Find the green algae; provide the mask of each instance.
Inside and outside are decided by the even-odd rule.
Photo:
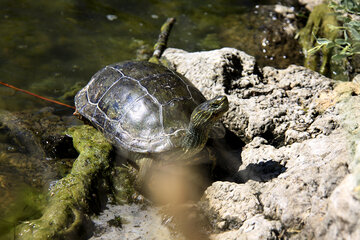
[[[80,154],[74,163],[70,174],[58,181],[56,185],[50,191],[48,203],[42,215],[39,219],[27,221],[24,222],[16,228],[17,239],[66,239],[72,236],[81,236],[85,233],[86,224],[89,220],[86,213],[89,212],[89,204],[91,201],[90,193],[95,181],[107,174],[110,168],[110,155],[112,148],[111,144],[106,140],[100,132],[89,126],[78,126],[68,129],[67,134],[72,137],[74,146]]]
[[[114,170],[115,170],[113,176],[112,175],[113,193],[114,197],[117,204],[126,204],[134,202],[134,198],[137,194],[137,193],[134,187],[135,179],[136,178],[135,174],[132,174],[133,171],[129,168],[121,166],[117,166]]]
[[[203,48],[208,49],[217,49],[221,47],[220,44],[220,42],[218,36],[216,34],[212,33],[213,34],[207,34],[205,38],[200,41],[200,44]]]
[[[325,38],[330,40],[334,40],[338,35],[338,30],[330,26],[339,26],[335,14],[331,8],[329,8],[327,4],[322,4],[315,7],[311,13],[307,22],[306,26],[300,30],[299,35],[299,41],[302,46],[305,57],[304,66],[313,70],[316,70],[322,74],[326,75],[332,67],[329,66],[331,58],[332,53],[331,49],[325,48],[321,48],[321,54],[308,54],[308,51],[314,47],[315,47],[317,38]]]
[[[40,217],[43,207],[46,202],[46,196],[42,191],[27,184],[23,183],[12,187],[11,196],[5,196],[10,198],[11,203],[4,203],[0,208],[0,239],[13,239],[15,228],[14,228],[19,222],[28,220],[28,219]],[[0,187],[1,191],[4,195],[6,190]]]
[[[124,221],[120,216],[115,216],[114,219],[108,221],[109,226],[113,226],[118,228],[122,228],[123,223],[126,223],[125,219]]]

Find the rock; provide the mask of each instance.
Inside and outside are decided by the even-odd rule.
[[[272,180],[262,184],[260,192],[260,199],[264,207],[263,215],[272,216],[272,219],[279,219],[287,229],[295,229],[300,230],[302,226],[309,224],[309,219],[316,217],[318,218],[324,214],[324,208],[327,202],[326,200],[337,185],[348,173],[347,162],[350,156],[346,149],[338,143],[346,140],[346,136],[334,134],[335,136],[318,137],[314,139],[307,140],[300,144],[296,143],[278,150],[285,153],[289,158],[286,165],[287,170]]]
[[[220,179],[207,188],[197,206],[208,218],[213,230],[210,239],[338,239],[359,239],[360,188],[360,108],[359,86],[357,82],[338,84],[332,80],[305,68],[293,65],[281,70],[270,67],[259,68],[254,58],[236,49],[225,48],[207,52],[189,53],[183,50],[167,49],[163,56],[172,68],[186,76],[209,98],[221,94],[227,95],[230,102],[230,109],[223,119],[228,131],[222,142],[212,141],[214,149],[225,144],[216,162],[234,176],[225,176],[230,181],[224,181]],[[106,240],[112,238],[111,232],[123,233],[127,231],[108,226],[104,218],[102,224],[98,225],[99,235],[95,235],[93,239],[101,239],[102,233]]]
[[[315,6],[322,4],[325,1],[323,0],[299,0],[299,3],[305,5],[306,8],[310,11],[312,11],[313,10]]]
[[[360,100],[357,82],[337,84],[332,80],[305,68],[293,65],[283,70],[278,70],[271,67],[258,68],[253,58],[240,51],[233,49],[225,48],[216,51],[193,53],[171,49],[165,51],[164,56],[176,70],[183,74],[198,86],[208,98],[218,94],[226,94],[230,101],[230,109],[222,120],[227,128],[245,144],[241,152],[241,156],[232,156],[240,163],[226,167],[236,172],[232,182],[216,181],[205,191],[200,205],[218,232],[212,235],[212,239],[277,239],[281,238],[296,239],[359,239],[360,169],[360,145],[359,141],[360,131]],[[232,152],[239,155],[240,149]],[[219,159],[220,162],[235,162]]]
[[[242,225],[244,221],[261,212],[261,205],[256,195],[256,191],[247,185],[239,185],[235,183],[225,182],[215,182],[212,186],[207,189],[204,195],[203,203],[205,204],[204,208],[208,209],[208,214],[213,217],[215,225],[220,229],[234,229],[238,228]]]
[[[322,130],[311,126],[318,114],[315,100],[323,90],[332,90],[334,82],[329,79],[303,67],[293,65],[283,70],[277,70],[271,67],[264,67],[261,72],[257,67],[254,58],[239,50],[228,48],[206,52],[188,53],[182,50],[170,49],[165,50],[164,56],[174,69],[189,78],[203,93],[208,99],[220,94],[229,94],[230,109],[224,117],[225,126],[247,143],[257,136],[262,137],[271,143],[277,146],[302,140],[308,139],[332,128],[332,125]]]
[[[244,223],[238,230],[232,230],[228,231],[218,234],[213,234],[210,238],[213,240],[248,240],[271,239],[279,239],[282,229],[280,221],[276,221],[265,219],[263,215],[258,214],[254,216],[246,221]]]
[[[318,239],[360,239],[360,186],[360,149],[359,138],[360,134],[359,121],[360,113],[357,108],[357,107],[360,102],[359,96],[352,96],[338,104],[344,117],[341,122],[342,122],[341,126],[349,135],[349,145],[351,146],[353,157],[353,161],[350,162],[349,167],[352,173],[347,175],[345,179],[339,184],[331,194],[324,216],[320,219],[314,219],[315,232],[313,228],[306,228],[303,234],[307,237],[312,237]]]
[[[348,174],[347,162],[349,158],[347,150],[337,143],[346,141],[346,135],[332,133],[335,136],[321,136],[277,149],[266,144],[254,148],[248,144],[242,153],[243,164],[238,172],[247,171],[246,179],[243,173],[241,177],[246,184],[240,184],[225,182],[216,182],[206,190],[203,199],[206,212],[210,212],[212,217],[216,221],[215,226],[225,220],[225,225],[235,226],[224,229],[235,229],[256,214],[260,214],[267,218],[278,220],[284,229],[294,229],[298,231],[312,219],[325,215],[326,200],[337,185]],[[273,176],[269,177],[269,173],[249,171],[249,166],[264,165],[269,162],[275,162],[287,169],[277,172],[272,170]]]
[[[63,132],[67,128],[63,119],[53,113],[53,109],[49,108],[44,108],[37,112],[31,112],[27,111],[21,112],[16,112],[0,111],[0,171],[3,175],[1,186],[11,186],[10,189],[16,186],[26,184],[35,188],[44,188],[49,186],[54,180],[58,178],[57,171],[61,164],[55,165],[56,161],[49,161],[57,158],[63,160],[60,162],[65,162],[65,158],[76,157],[77,153],[73,148],[71,139],[67,138]],[[1,201],[6,209],[5,201]],[[4,193],[9,191],[2,188]],[[9,196],[4,199],[11,199]]]
[[[328,207],[324,219],[320,222],[319,226],[315,230],[315,236],[311,236],[317,239],[360,239],[360,203],[359,198],[356,197],[353,190],[357,187],[356,180],[354,174],[349,174],[340,184],[333,192],[330,197]]]
[[[205,52],[199,52],[189,53],[183,50],[169,48],[164,51],[163,57],[170,63],[170,67],[182,74],[193,82],[197,88],[199,88],[207,98],[212,98],[218,95],[225,94],[228,90],[230,82],[233,78],[249,76],[256,71],[255,58],[245,53],[232,48],[225,48],[204,53]]]

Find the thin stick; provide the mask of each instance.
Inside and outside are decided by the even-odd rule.
[[[6,83],[4,83],[0,81],[0,84],[13,89],[17,91],[19,91],[27,94],[44,100],[50,102],[67,107],[73,109],[77,109],[73,106],[72,106],[62,103],[58,101],[43,97],[33,93],[16,87]]]
[[[149,62],[157,63],[157,64],[161,63],[159,61],[161,56],[167,47],[167,44],[170,33],[173,26],[176,20],[175,18],[168,18],[164,24],[162,25],[160,34],[159,35],[158,40],[155,45],[154,48],[153,56],[149,59]]]

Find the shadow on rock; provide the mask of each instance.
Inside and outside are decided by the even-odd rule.
[[[282,173],[286,171],[286,167],[285,167],[277,162],[272,160],[269,160],[269,161],[257,163],[256,164],[252,163],[247,166],[245,170],[241,170],[234,175],[234,182],[239,183],[244,183],[248,181],[248,180],[252,180],[260,182],[265,182],[277,177],[278,176]]]
[[[241,156],[245,144],[238,136],[231,132],[227,130],[224,138],[220,139],[212,139],[209,147],[213,149],[216,155],[216,167],[214,170],[214,181],[226,181],[238,183],[244,183],[250,180],[261,182],[265,182],[277,177],[282,173],[286,171],[286,167],[282,165],[276,161],[272,160],[264,161],[260,161],[257,163],[251,163],[247,165],[245,169],[239,170],[244,163]]]
[[[213,173],[215,182],[219,180],[225,181],[233,181],[233,176],[237,173],[240,166],[242,165],[241,154],[242,148],[246,145],[242,140],[229,130],[226,130],[225,138],[219,139],[213,139],[209,145],[213,149],[216,156],[216,166]]]

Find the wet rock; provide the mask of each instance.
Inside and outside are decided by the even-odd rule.
[[[54,176],[52,172],[49,164],[46,160],[46,155],[41,143],[36,133],[36,132],[31,131],[25,121],[30,121],[27,114],[23,113],[13,113],[6,111],[0,111],[0,166],[1,177],[4,182],[0,186],[10,186],[9,189],[3,189],[4,193],[21,184],[27,184],[33,187],[40,188],[44,187]],[[4,200],[12,198],[6,197]]]
[[[348,80],[341,75],[347,75],[348,73],[344,74],[342,73],[346,71],[345,62],[338,62],[331,60],[331,56],[335,55],[335,51],[331,50],[328,48],[324,48],[320,49],[319,53],[313,54],[309,54],[310,49],[316,46],[317,38],[325,38],[334,41],[337,37],[339,33],[335,28],[329,26],[340,26],[336,18],[336,15],[332,9],[326,4],[322,4],[315,7],[309,16],[305,27],[300,30],[298,34],[299,38],[299,42],[303,49],[305,57],[304,66],[308,68],[319,72],[325,75],[330,76],[335,79]]]
[[[218,94],[227,94],[230,101],[230,109],[223,119],[227,128],[245,143],[240,156],[232,156],[240,151],[223,156],[236,158],[240,162],[226,168],[236,172],[232,182],[219,181],[212,184],[204,193],[201,204],[214,226],[220,232],[212,235],[212,239],[277,239],[281,238],[296,239],[358,239],[360,193],[360,158],[355,149],[359,149],[360,119],[358,88],[357,82],[349,83],[338,83],[306,68],[292,65],[281,71],[271,67],[257,68],[254,59],[235,49],[226,48],[210,52],[190,53],[169,48],[164,55],[176,70],[185,75],[209,97]],[[219,159],[218,162],[235,162]],[[213,94],[206,88],[212,87]],[[206,74],[200,75],[203,68]]]
[[[45,153],[41,147],[41,145],[33,132],[29,130],[23,120],[22,115],[18,116],[17,115],[7,111],[0,111],[0,126],[2,138],[8,139],[8,141],[4,141],[3,145],[7,144],[7,147],[4,146],[2,150],[12,152],[17,152],[22,153],[35,158],[39,158],[39,161],[45,157]]]
[[[302,26],[301,18],[296,17],[298,12],[302,11],[299,4],[293,3],[289,6],[281,5],[257,5],[252,12],[240,15],[234,14],[225,16],[223,23],[220,28],[219,37],[225,46],[230,46],[245,51],[254,56],[258,61],[259,65],[263,66],[270,65],[279,68],[284,68],[291,64],[302,64],[302,59],[301,48],[297,41],[294,37],[299,27]]]
[[[59,165],[58,163],[64,160],[75,159],[78,154],[73,146],[71,138],[65,135],[65,130],[70,126],[82,123],[73,116],[72,116],[70,111],[68,116],[60,116],[56,114],[54,109],[50,107],[47,107],[35,112],[31,111],[16,112],[12,113],[4,111],[0,113],[1,118],[0,125],[1,131],[0,133],[5,143],[0,142],[0,149],[7,154],[24,154],[23,158],[18,156],[19,159],[26,158],[33,158],[26,163],[42,165],[43,166],[36,171],[40,174],[39,169],[46,169],[46,171],[56,171]],[[49,174],[41,174],[49,178],[53,178],[54,174],[50,177]],[[29,172],[30,168],[24,170]]]
[[[45,193],[59,178],[67,173],[71,167],[73,162],[72,158],[78,155],[73,147],[71,138],[65,136],[64,131],[73,117],[70,118],[57,116],[52,108],[44,108],[36,112],[25,111],[23,112],[16,112],[0,111],[0,197],[2,217],[3,221],[0,225],[0,238],[5,236],[1,235],[7,231],[10,235],[9,239],[13,237],[14,227],[18,224],[20,220],[40,217],[46,201]]]
[[[60,116],[56,114],[54,109],[50,107],[45,107],[36,112],[28,111],[12,113],[8,112],[0,113],[2,116],[2,122],[5,122],[7,128],[11,129],[11,134],[19,140],[13,140],[9,142],[20,141],[19,143],[24,149],[17,149],[24,152],[24,151],[30,155],[39,158],[52,158],[50,159],[59,158],[74,158],[78,155],[72,146],[72,142],[71,138],[65,136],[65,130],[70,126],[81,124],[81,122],[74,117],[70,111],[68,115]]]

